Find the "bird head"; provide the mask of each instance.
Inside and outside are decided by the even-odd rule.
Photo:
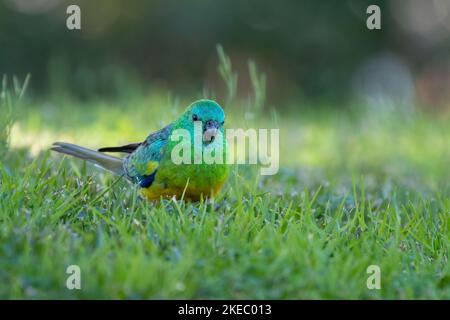
[[[204,144],[208,144],[214,141],[219,131],[223,134],[223,128],[225,117],[224,112],[220,105],[213,101],[204,99],[206,100],[199,100],[193,103],[188,107],[183,116],[183,122],[188,128],[193,130],[195,122],[200,122],[202,127],[202,138]]]

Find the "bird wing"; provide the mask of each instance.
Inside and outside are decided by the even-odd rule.
[[[149,135],[145,141],[139,144],[137,148],[124,159],[124,166],[125,170],[130,179],[138,183],[141,187],[146,188],[150,186],[154,180],[157,169],[166,145],[170,136],[172,129],[172,125],[169,125]]]

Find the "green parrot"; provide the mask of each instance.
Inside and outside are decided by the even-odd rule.
[[[141,196],[151,201],[157,201],[163,198],[182,198],[198,201],[201,197],[212,198],[220,191],[228,175],[228,166],[225,162],[227,147],[227,143],[224,137],[224,127],[225,115],[223,109],[216,102],[209,100],[200,100],[191,104],[178,119],[161,129],[151,134],[142,143],[134,143],[118,147],[109,147],[101,148],[96,151],[72,144],[61,142],[55,142],[51,150],[76,157],[87,161],[109,171],[123,176],[139,187]],[[180,139],[173,139],[179,136],[179,131],[188,134],[189,144],[191,153],[185,151],[189,161],[181,163],[173,161],[174,151],[180,147]],[[196,162],[196,139],[199,135],[195,128],[195,123],[200,131],[200,144],[201,160],[205,152],[213,150],[221,150],[221,161],[215,161],[214,163]],[[112,156],[103,152],[119,152],[129,154],[123,158]]]

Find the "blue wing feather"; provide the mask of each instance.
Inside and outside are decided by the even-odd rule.
[[[150,134],[147,138],[135,151],[125,158],[124,163],[125,172],[127,173],[128,178],[137,183],[142,187],[146,188],[150,186],[154,181],[158,165],[152,167],[153,171],[149,173],[149,164],[159,163],[172,130],[172,125],[168,125],[160,130]]]

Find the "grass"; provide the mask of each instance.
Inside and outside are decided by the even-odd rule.
[[[16,76],[12,77],[12,81],[14,90],[13,92],[10,91],[8,85],[8,79],[7,75],[3,75],[1,79],[0,96],[0,110],[1,114],[0,123],[0,159],[4,157],[7,151],[9,143],[10,133],[11,127],[14,122],[13,105],[22,99],[28,85],[30,75],[28,74],[25,79],[23,83],[21,84]]]
[[[174,103],[162,96],[151,95],[130,101],[78,103],[72,100],[54,103],[25,103],[20,110],[19,122],[13,126],[10,151],[0,166],[0,298],[49,298],[75,299],[80,298],[266,298],[273,299],[366,298],[373,299],[450,298],[450,270],[448,265],[450,194],[448,165],[450,129],[444,121],[420,113],[407,121],[394,115],[381,120],[360,112],[314,111],[286,111],[273,118],[258,119],[261,127],[281,127],[281,170],[276,176],[261,177],[253,166],[235,167],[223,191],[214,204],[173,201],[151,204],[139,199],[134,187],[81,162],[50,153],[45,149],[53,141],[62,139],[93,147],[139,140],[181,111],[184,102]],[[81,267],[82,290],[66,290],[66,267],[75,264]],[[368,265],[381,267],[381,290],[369,290],[366,285]],[[228,113],[228,126],[251,125],[241,108]]]

